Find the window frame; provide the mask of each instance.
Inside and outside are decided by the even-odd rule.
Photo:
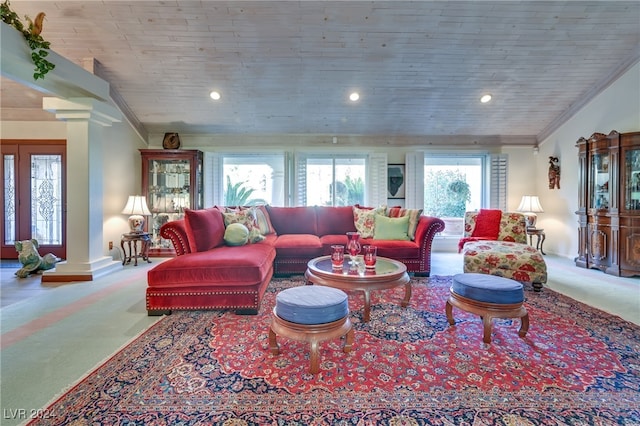
[[[337,154],[315,153],[306,153],[302,152],[295,155],[294,170],[295,182],[293,182],[293,198],[295,206],[307,206],[307,180],[308,160],[327,160],[331,162],[332,172],[332,183],[331,206],[335,206],[336,198],[335,194],[336,160],[362,160],[364,167],[364,203],[366,204],[368,197],[367,193],[368,189],[369,173],[370,169],[369,158],[368,154],[345,153]]]

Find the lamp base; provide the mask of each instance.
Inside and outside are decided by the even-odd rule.
[[[523,213],[525,217],[526,227],[528,229],[535,229],[536,227],[537,215],[534,213],[526,212],[528,213]]]
[[[130,232],[133,233],[142,233],[144,228],[145,222],[145,218],[141,215],[133,215],[129,216],[128,221],[130,228]]]

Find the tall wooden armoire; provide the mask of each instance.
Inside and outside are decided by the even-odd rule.
[[[599,269],[609,274],[619,276],[629,276],[640,275],[640,132],[621,134],[614,130],[607,135],[596,132],[587,139],[581,137],[577,142],[579,161],[579,208],[577,212],[579,225],[578,256],[574,259],[578,267]]]

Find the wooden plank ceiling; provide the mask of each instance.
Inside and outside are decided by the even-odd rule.
[[[640,57],[640,2],[531,1],[527,2],[391,1],[126,1],[12,1],[10,6],[22,16],[46,12],[43,35],[57,53],[82,66],[89,57],[99,62],[99,70],[149,134],[176,131],[181,133],[379,135],[454,137],[463,135],[500,136],[515,141],[541,137]],[[42,109],[41,96],[3,78],[2,91],[2,120],[54,119]],[[486,92],[494,95],[490,104],[480,104],[479,97]],[[220,91],[222,98],[215,103],[208,97],[210,90]],[[360,101],[353,103],[347,99],[350,92],[360,91]]]

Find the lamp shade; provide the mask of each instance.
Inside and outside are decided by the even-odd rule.
[[[539,213],[544,212],[539,200],[538,196],[526,195],[522,197],[521,202],[516,211],[522,212]]]
[[[527,228],[535,228],[536,226],[537,217],[536,213],[540,213],[544,211],[539,201],[538,196],[525,195],[523,196],[520,204],[516,210],[524,213],[526,220],[526,224]]]
[[[121,213],[130,215],[128,219],[131,233],[139,233],[143,232],[145,221],[144,216],[151,215],[151,213],[147,205],[145,197],[140,195],[130,195],[126,204]]]

